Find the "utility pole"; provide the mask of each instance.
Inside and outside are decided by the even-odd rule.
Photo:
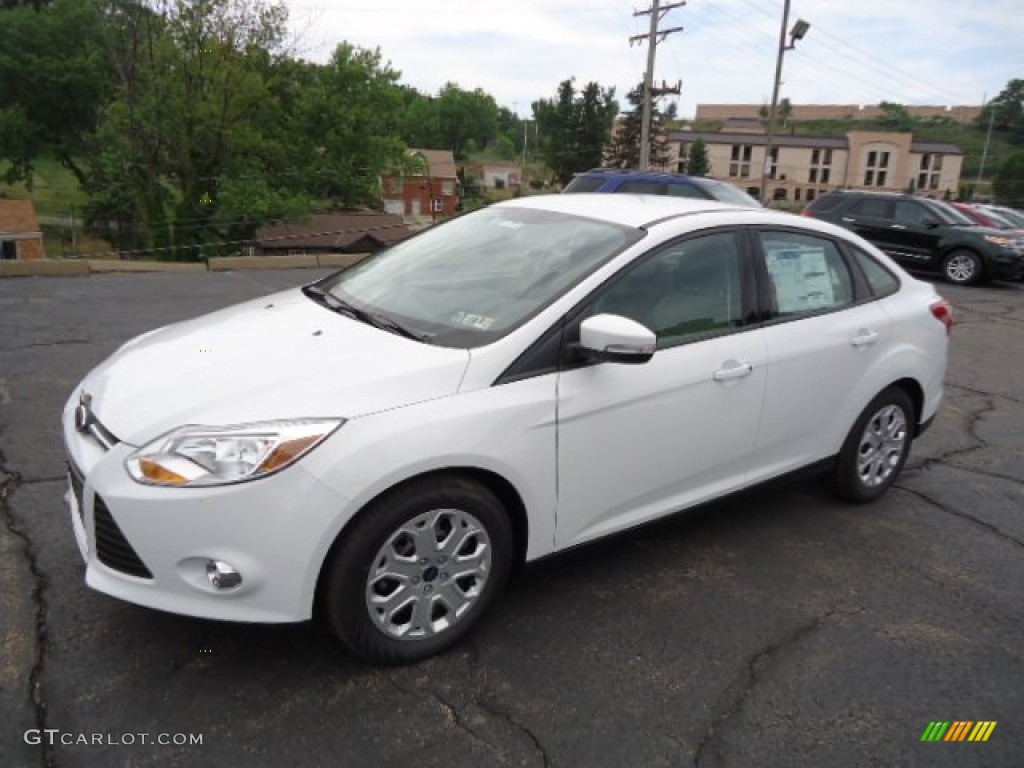
[[[789,34],[790,42],[786,45],[786,34],[790,9],[790,0],[784,0],[784,7],[780,34],[771,104],[769,112],[765,156],[761,177],[760,196],[763,205],[766,201],[767,181],[774,141],[775,126],[784,55],[785,51],[794,49],[796,41],[802,39],[810,28],[810,24],[802,19],[798,20]]]
[[[980,188],[987,159],[993,126],[994,114],[994,110],[987,102],[987,93],[982,101],[989,107],[989,119],[983,151],[976,182],[974,194],[970,195],[972,199],[977,199],[977,193]]]
[[[647,40],[648,50],[643,89],[643,104],[641,124],[640,155],[639,165],[641,170],[648,170],[650,162],[650,136],[653,102],[655,95],[680,94],[681,83],[674,88],[668,88],[663,82],[663,87],[657,90],[653,86],[656,45],[672,33],[682,31],[683,27],[675,27],[658,31],[658,24],[668,11],[685,5],[685,0],[660,7],[659,0],[652,0],[652,8],[642,11],[635,11],[633,16],[651,15],[649,33],[629,37],[630,45]]]

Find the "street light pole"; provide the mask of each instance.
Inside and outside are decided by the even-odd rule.
[[[780,29],[778,49],[772,95],[768,118],[767,137],[764,162],[762,168],[760,191],[761,203],[765,203],[769,170],[775,135],[775,128],[778,105],[778,99],[785,51],[794,49],[796,41],[802,39],[810,27],[809,23],[801,19],[796,22],[789,34],[790,42],[786,44],[787,31],[790,8],[790,0],[784,0],[783,16]]]

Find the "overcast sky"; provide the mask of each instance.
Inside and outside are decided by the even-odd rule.
[[[323,62],[342,40],[364,48],[379,48],[385,61],[401,72],[401,82],[433,94],[448,80],[468,89],[483,88],[500,103],[528,118],[532,100],[554,96],[559,81],[574,76],[579,85],[593,80],[614,87],[622,105],[627,91],[641,80],[646,60],[646,45],[629,46],[628,37],[648,31],[649,16],[634,17],[634,11],[651,6],[624,0],[287,0],[296,56]],[[908,104],[978,104],[1002,90],[1011,78],[1024,78],[1024,9],[1018,0],[793,0],[789,26],[800,17],[811,23],[810,32],[785,57],[781,95],[797,103],[839,103],[876,104],[882,100]],[[656,81],[682,82],[679,115],[692,116],[697,103],[767,103],[770,99],[783,0],[689,0],[686,6],[668,11],[659,28],[685,27],[656,46]]]

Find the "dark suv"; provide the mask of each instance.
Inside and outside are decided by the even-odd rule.
[[[626,193],[663,195],[715,200],[748,207],[762,207],[757,200],[731,184],[706,177],[687,176],[682,174],[662,172],[599,168],[576,174],[572,181],[564,188],[564,193],[598,192],[603,193]]]
[[[1024,238],[1006,231],[979,226],[951,206],[939,201],[907,194],[881,193],[846,190],[828,193],[816,199],[803,211],[803,215],[823,219],[852,230],[909,268],[940,272],[951,283],[969,285],[995,278],[1014,280],[1024,278]]]

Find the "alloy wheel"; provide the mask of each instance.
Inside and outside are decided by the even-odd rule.
[[[371,620],[386,635],[399,640],[422,640],[450,630],[468,614],[480,596],[492,569],[492,545],[485,528],[474,515],[459,509],[437,509],[415,516],[390,534],[375,556],[366,582],[365,603]]]
[[[866,487],[873,488],[885,483],[899,466],[907,444],[908,434],[906,413],[897,405],[889,404],[877,411],[868,422],[859,442],[857,456],[857,472],[861,481]]]

